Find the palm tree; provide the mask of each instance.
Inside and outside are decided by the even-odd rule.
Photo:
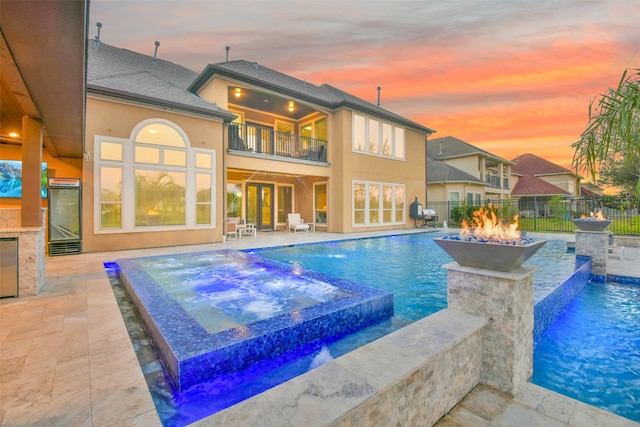
[[[589,123],[581,135],[579,140],[570,146],[575,149],[573,159],[573,167],[578,171],[585,171],[589,173],[594,181],[601,166],[624,160],[636,162],[640,160],[640,69],[628,69],[623,73],[617,89],[612,89],[601,95],[596,106],[592,100],[589,109]],[[640,196],[640,175],[634,190]],[[640,170],[640,165],[634,165],[638,167],[634,170]]]

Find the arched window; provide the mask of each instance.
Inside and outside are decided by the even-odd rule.
[[[144,231],[209,227],[214,225],[214,178],[215,150],[191,149],[187,136],[177,125],[165,120],[155,119],[145,121],[137,125],[131,134],[131,138],[126,140],[97,136],[95,142],[97,184],[96,189],[97,213],[94,229],[98,233]]]

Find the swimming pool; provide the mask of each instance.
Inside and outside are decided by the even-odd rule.
[[[167,384],[161,366],[154,358],[149,343],[142,340],[137,344],[138,354],[144,354],[146,358],[141,363],[161,418],[166,425],[184,425],[211,414],[305,372],[312,366],[339,356],[415,321],[446,307],[446,271],[441,266],[452,261],[431,239],[443,235],[438,233],[422,233],[410,235],[350,240],[345,241],[291,246],[249,251],[263,256],[290,263],[299,268],[318,271],[394,292],[395,314],[391,319],[369,327],[360,332],[321,343],[315,343],[283,355],[271,362],[258,364],[240,375],[223,375],[210,382],[175,395]],[[553,292],[561,281],[573,274],[577,263],[575,255],[567,252],[565,241],[549,241],[526,264],[541,267],[534,275],[536,302]],[[132,335],[142,334],[139,329],[134,329]]]
[[[534,370],[531,382],[581,401],[640,422],[640,286],[613,282],[591,282],[576,297],[554,324],[550,326],[537,342],[534,351]]]

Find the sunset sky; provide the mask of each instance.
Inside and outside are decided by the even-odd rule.
[[[381,106],[438,131],[433,137],[453,136],[509,160],[520,154],[532,153],[569,168],[573,154],[570,144],[577,140],[587,123],[589,102],[609,87],[616,87],[625,68],[640,68],[640,0],[322,0],[318,1],[296,0],[91,0],[89,37],[97,35],[96,22],[102,22],[101,40],[105,43],[152,56],[156,39],[160,44],[157,56],[199,72],[209,63],[225,61],[225,46],[230,46],[229,60],[248,60],[318,85],[327,83],[376,104],[377,86],[381,86]]]

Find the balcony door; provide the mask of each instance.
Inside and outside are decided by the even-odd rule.
[[[246,188],[247,197],[246,202],[247,222],[255,224],[257,230],[274,230],[274,185],[262,183],[247,183]]]

